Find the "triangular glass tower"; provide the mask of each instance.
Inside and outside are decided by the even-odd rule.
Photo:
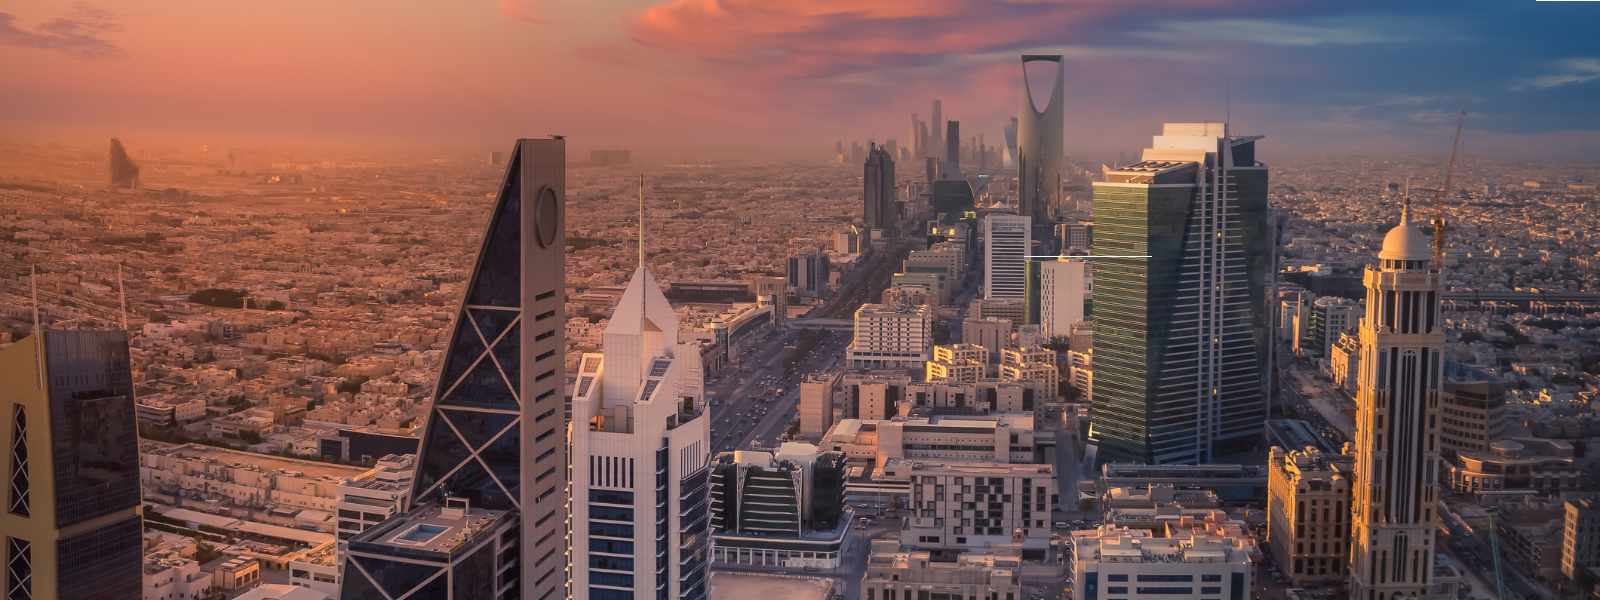
[[[461,304],[457,311],[424,432],[408,511],[351,540],[342,593],[344,600],[366,598],[536,599],[565,597],[565,533],[564,288],[564,140],[519,140],[511,158]]]

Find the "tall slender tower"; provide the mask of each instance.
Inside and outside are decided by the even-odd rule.
[[[869,152],[864,163],[862,200],[863,204],[863,222],[868,229],[881,229],[887,234],[895,232],[899,217],[895,194],[894,159],[883,147],[873,146]]]
[[[1064,75],[1061,55],[1022,55],[1024,93],[1017,133],[1017,157],[1019,192],[1019,213],[1033,218],[1035,225],[1042,226],[1050,222],[1051,213],[1060,204],[1061,188],[1061,173],[1064,149]],[[1048,103],[1041,109],[1033,96],[1033,88],[1027,78],[1027,65],[1033,62],[1055,62],[1055,76]]]
[[[423,435],[408,510],[349,540],[341,599],[537,600],[566,597],[566,426],[564,406],[564,139],[520,139],[511,157],[462,301],[457,310]]]
[[[1441,391],[1444,338],[1440,309],[1441,273],[1432,260],[1431,237],[1411,222],[1407,205],[1398,224],[1385,235],[1377,267],[1368,266],[1363,275],[1367,293],[1365,320],[1360,329],[1361,358],[1356,427],[1356,479],[1352,502],[1352,543],[1350,547],[1350,586],[1352,599],[1371,600],[1425,596],[1432,581],[1438,513],[1438,402]]]
[[[602,352],[584,354],[573,395],[571,442],[572,461],[571,544],[583,550],[570,554],[571,597],[577,600],[647,599],[696,600],[708,598],[709,423],[703,395],[703,373],[696,347],[678,343],[678,319],[647,267],[639,265],[603,333]]]
[[[123,331],[37,330],[31,336],[0,350],[0,428],[9,455],[0,464],[6,487],[0,521],[6,598],[55,599],[138,598],[141,590],[141,518],[138,443],[127,335]]]
[[[943,155],[944,145],[942,133],[945,126],[942,114],[942,101],[935,98],[932,102],[932,120],[929,128],[931,137],[928,141],[928,156],[943,159]]]

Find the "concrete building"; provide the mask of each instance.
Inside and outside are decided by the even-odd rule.
[[[1360,344],[1358,335],[1351,331],[1340,331],[1335,342],[1330,346],[1327,363],[1327,374],[1334,384],[1352,397],[1357,393],[1360,370]]]
[[[1149,530],[1106,525],[1094,530],[1072,532],[1073,600],[1092,600],[1098,598],[1141,600],[1234,598],[1251,598],[1258,550],[1243,524],[1213,516],[1201,521],[1187,516],[1168,526],[1165,536]]]
[[[834,398],[841,385],[842,371],[835,371],[827,373],[810,374],[801,382],[799,405],[800,435],[812,439],[819,439],[833,424],[835,413]]]
[[[811,444],[787,442],[775,452],[741,451],[721,453],[712,461],[710,487],[710,524],[716,544],[713,560],[723,564],[829,569],[838,568],[851,520],[844,503],[844,456],[835,452],[823,452]]]
[[[1360,316],[1360,305],[1355,301],[1340,297],[1324,296],[1314,299],[1309,314],[1309,343],[1301,350],[1300,355],[1324,358],[1328,355],[1330,347],[1338,341],[1340,332],[1355,329]]]
[[[1440,449],[1445,453],[1473,452],[1481,454],[1490,451],[1490,444],[1503,434],[1505,426],[1505,389],[1493,376],[1483,371],[1449,363],[1446,367],[1446,376],[1440,402]]]
[[[1274,445],[1269,451],[1268,470],[1268,543],[1276,563],[1293,586],[1340,584],[1347,576],[1351,511],[1349,506],[1353,459],[1347,456],[1326,454],[1314,448],[1288,450]]]
[[[1454,493],[1475,495],[1484,493],[1520,491],[1543,495],[1556,494],[1579,489],[1582,470],[1576,463],[1574,447],[1570,441],[1538,438],[1512,438],[1490,442],[1488,451],[1458,451],[1444,461],[1445,478]]]
[[[691,345],[678,343],[678,319],[647,268],[640,263],[606,327],[601,353],[588,353],[582,356],[572,402],[572,484],[570,533],[573,547],[589,549],[570,555],[571,597],[577,600],[623,598],[706,599],[710,542],[708,534],[709,424],[698,354]]]
[[[851,459],[871,459],[881,464],[890,459],[935,462],[1010,463],[1030,463],[1035,461],[1040,451],[1032,413],[1010,413],[1004,414],[961,416],[900,417],[888,420],[842,419],[824,437],[820,446],[825,450],[842,452]]]
[[[0,474],[8,484],[0,526],[3,535],[7,597],[43,599],[136,598],[143,592],[142,518],[139,456],[134,391],[127,334],[122,331],[36,330],[26,338],[0,349],[0,396],[6,399],[0,414],[0,432],[4,432],[8,458],[0,462]]]
[[[1438,301],[1442,275],[1432,264],[1431,237],[1409,220],[1408,210],[1402,209],[1401,222],[1385,235],[1377,267],[1368,266],[1363,275],[1367,291],[1366,312],[1360,332],[1362,372],[1357,403],[1352,530],[1349,573],[1351,598],[1358,600],[1383,600],[1402,596],[1426,597],[1432,589],[1436,531],[1439,525],[1438,423],[1444,343],[1444,324]]]
[[[841,379],[841,389],[838,397],[843,406],[843,414],[850,418],[869,419],[887,419],[900,413],[907,388],[912,382],[912,376],[902,371],[847,372]]]
[[[830,269],[828,255],[820,250],[801,250],[790,254],[786,260],[787,284],[791,292],[802,297],[815,298],[824,296],[829,289]]]
[[[1019,541],[1024,548],[1041,549],[1047,546],[1052,532],[1051,512],[1057,505],[1059,491],[1051,464],[992,464],[913,460],[911,464],[909,515],[901,537],[902,546],[935,549],[975,549]]]
[[[1077,402],[1093,404],[1093,354],[1092,350],[1082,352],[1073,350],[1068,350],[1067,356],[1069,386],[1078,393]]]
[[[864,600],[917,600],[922,598],[1008,600],[1019,600],[1023,598],[1021,582],[1022,557],[1016,548],[993,548],[983,552],[958,553],[945,551],[911,550],[903,548],[893,540],[873,540],[861,586],[860,597]]]
[[[1013,328],[1013,322],[1007,319],[991,318],[969,318],[962,321],[962,334],[961,339],[963,343],[982,346],[989,350],[990,360],[998,360],[1001,350],[1010,345],[1010,338]]]
[[[926,365],[925,381],[930,382],[968,384],[975,384],[985,376],[988,363],[988,349],[974,344],[955,344],[933,346],[933,358]]]
[[[1085,319],[1084,307],[1087,290],[1087,260],[1062,258],[1034,263],[1040,271],[1040,316],[1039,320],[1044,338],[1070,337],[1072,325]]]
[[[1232,136],[1225,123],[1166,123],[1138,162],[1105,172],[1105,181],[1093,183],[1095,228],[1093,243],[1095,298],[1094,315],[1097,385],[1090,436],[1106,459],[1154,463],[1208,463],[1220,453],[1246,448],[1260,440],[1267,415],[1265,354],[1269,329],[1264,306],[1271,250],[1267,232],[1267,167],[1255,159],[1258,136]]]
[[[991,213],[983,218],[984,273],[983,288],[983,298],[987,300],[1007,299],[1022,302],[1026,298],[1027,263],[1031,248],[1032,235],[1031,226],[1032,221],[1029,217],[999,213]]]
[[[1062,204],[1064,153],[1064,75],[1061,55],[1026,55],[1021,55],[1024,93],[1019,115],[1017,159],[1018,177],[1018,206],[1020,214],[1031,217],[1037,223],[1047,223]],[[1034,96],[1034,87],[1028,78],[1028,64],[1036,62],[1054,64],[1054,83],[1050,87],[1050,96],[1042,106]]]
[[[1567,500],[1563,506],[1563,521],[1560,564],[1562,574],[1571,581],[1584,578],[1589,569],[1600,566],[1600,505],[1595,498],[1586,496]]]
[[[347,541],[360,533],[386,520],[404,509],[406,497],[411,488],[415,467],[415,455],[388,455],[381,458],[373,468],[340,484],[337,489],[338,498],[336,535],[338,551],[342,554],[347,546]]]
[[[931,357],[932,337],[932,315],[928,305],[894,306],[878,304],[864,304],[856,310],[854,317],[854,336],[845,356],[851,368],[880,369],[902,369],[922,371],[924,363]]]

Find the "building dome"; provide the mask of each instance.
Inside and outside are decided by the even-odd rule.
[[[1378,256],[1380,260],[1398,260],[1402,261],[1425,260],[1430,260],[1432,256],[1431,235],[1416,228],[1403,213],[1401,222],[1385,235],[1381,250]]]

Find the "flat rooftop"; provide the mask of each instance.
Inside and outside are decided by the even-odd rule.
[[[275,471],[281,474],[288,472],[299,472],[303,477],[342,480],[353,478],[367,471],[365,467],[355,467],[248,452],[198,444],[171,444],[146,439],[141,441],[141,453],[148,455],[164,455],[190,459],[206,460],[241,468],[251,468],[263,471]]]
[[[752,573],[713,571],[711,575],[711,600],[744,600],[752,598],[782,598],[786,600],[827,600],[833,584],[826,578]]]
[[[368,541],[381,544],[447,554],[467,543],[479,533],[496,522],[509,511],[478,508],[470,508],[463,513],[449,510],[437,504],[428,504],[406,513],[392,526],[384,526],[382,531]]]

